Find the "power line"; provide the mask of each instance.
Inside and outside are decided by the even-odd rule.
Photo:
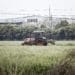
[[[31,12],[35,11],[34,12],[38,11],[37,12],[41,11],[39,12],[44,11],[49,11],[49,9],[43,9],[41,10],[37,9],[27,10],[22,10],[24,9],[20,10],[22,13],[17,13],[5,12],[6,10],[2,12],[2,9],[0,13],[0,14],[4,14],[15,15],[25,15],[26,11],[27,13],[31,11]],[[60,11],[60,12],[64,11],[65,13],[65,11],[70,12],[75,12],[75,10],[69,9],[70,10],[62,9],[52,9],[52,11],[57,12],[55,11]]]

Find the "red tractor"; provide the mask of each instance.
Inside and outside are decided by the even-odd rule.
[[[46,47],[47,43],[47,40],[45,36],[45,32],[43,31],[35,31],[31,33],[29,37],[25,38],[24,43],[23,41],[22,45],[45,45]]]

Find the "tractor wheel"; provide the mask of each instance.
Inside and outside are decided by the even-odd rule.
[[[42,44],[45,46],[47,46],[47,42],[46,42]]]
[[[24,43],[21,44],[22,46],[26,44]]]

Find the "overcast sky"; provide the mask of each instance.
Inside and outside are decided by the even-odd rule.
[[[7,18],[16,17],[25,16],[21,14],[31,15],[33,14],[36,15],[48,15],[49,14],[48,9],[49,9],[49,5],[50,3],[51,14],[54,15],[75,15],[75,0],[0,0],[0,18]]]

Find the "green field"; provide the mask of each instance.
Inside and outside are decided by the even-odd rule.
[[[0,75],[56,75],[56,74],[51,74],[49,74],[53,72],[54,73],[56,70],[55,71],[56,67],[63,63],[66,59],[65,58],[70,52],[72,49],[74,52],[75,48],[75,41],[56,41],[56,45],[47,44],[49,45],[47,46],[34,46],[36,45],[30,46],[21,46],[22,41],[0,41]],[[74,62],[75,62],[73,59],[72,65],[75,64]],[[57,74],[57,75],[59,75],[61,74]]]

